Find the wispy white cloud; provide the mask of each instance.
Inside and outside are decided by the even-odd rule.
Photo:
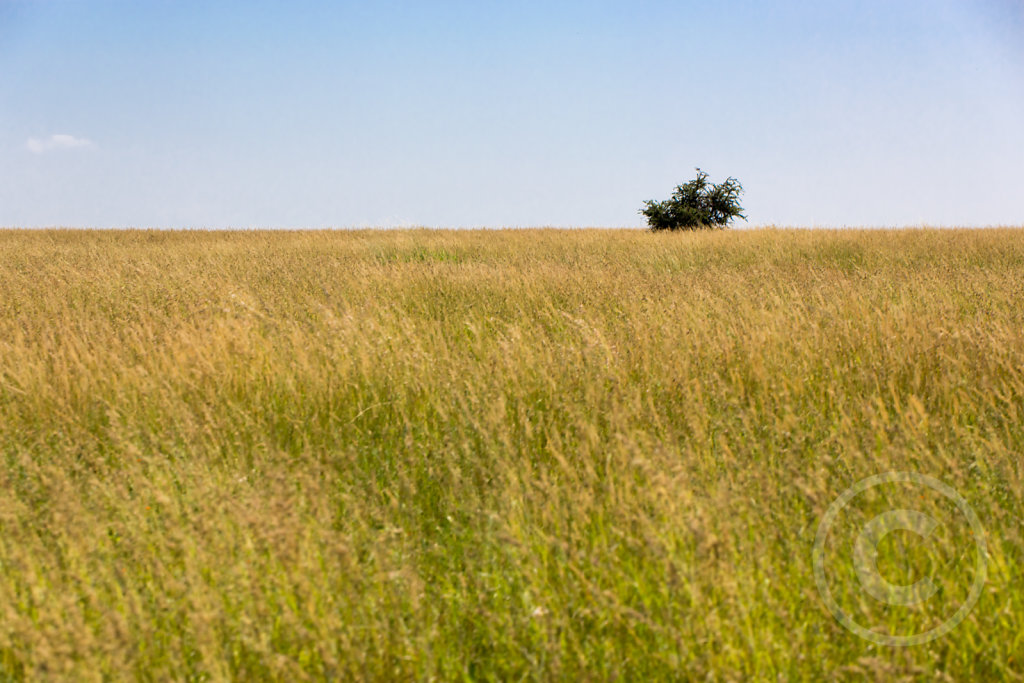
[[[96,147],[93,142],[84,138],[77,138],[71,135],[63,134],[55,134],[43,139],[32,138],[28,139],[25,146],[31,153],[40,154],[54,150],[80,148],[87,148]]]

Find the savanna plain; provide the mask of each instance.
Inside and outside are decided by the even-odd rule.
[[[758,229],[684,234],[615,230],[208,232],[168,231],[0,231],[0,680],[830,680],[1020,680],[1024,675],[1024,498],[1024,230],[815,230]],[[919,473],[950,486],[976,514],[982,530],[958,528],[949,499],[903,485],[850,503],[859,510],[833,528],[825,575],[834,603],[871,631],[900,635],[928,631],[956,612],[956,628],[924,643],[892,648],[845,628],[823,599],[812,556],[822,518],[841,494],[866,477],[893,471]],[[865,591],[845,542],[873,511],[914,506],[941,522],[929,539],[896,530],[877,545],[876,570],[894,585],[933,581],[928,604],[887,606]]]

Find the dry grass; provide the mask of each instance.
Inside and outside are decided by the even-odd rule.
[[[1022,678],[1024,594],[1020,584],[1024,435],[1024,231],[758,231],[663,236],[633,231],[286,233],[0,231],[0,678],[149,679],[624,679]],[[823,607],[811,572],[811,549],[819,518],[840,492],[862,477],[891,470],[919,471],[949,483],[972,504],[988,533],[989,578],[978,604],[957,630],[925,646],[886,649],[850,635]],[[927,617],[919,611],[883,611],[840,589],[842,604],[907,633]],[[953,560],[945,563],[940,602],[953,603],[966,570]],[[920,561],[932,561],[964,540],[955,534]]]

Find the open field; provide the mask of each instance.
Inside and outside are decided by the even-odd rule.
[[[1024,230],[752,231],[670,235],[631,231],[148,232],[0,231],[0,678],[149,679],[747,679],[800,680],[886,678],[1018,680],[1024,676],[1024,481]],[[962,495],[984,526],[988,574],[976,604],[953,631],[922,645],[892,648],[859,638],[832,617],[817,588],[811,555],[820,519],[838,495],[865,476],[911,470],[940,480]],[[896,487],[835,528],[841,538],[872,510],[917,506],[943,524],[928,541],[896,531],[879,547],[878,571],[898,585],[932,575],[938,591],[924,607],[881,607],[859,589],[849,553],[826,553],[836,601],[863,622],[898,635],[928,630],[967,601],[977,542],[944,497]]]

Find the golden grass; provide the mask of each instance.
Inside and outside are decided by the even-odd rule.
[[[0,231],[0,679],[610,679],[1021,678],[1024,624],[1021,461],[1024,454],[1024,231],[1002,230],[822,231],[773,230],[662,235],[632,231],[168,232]],[[969,501],[987,530],[988,579],[978,604],[954,631],[923,646],[890,649],[857,638],[823,608],[812,573],[811,551],[819,519],[835,497],[860,478],[892,470],[918,471],[948,483]],[[955,532],[916,560],[936,569],[944,605],[961,601],[970,570],[947,553],[965,543]],[[836,591],[844,607],[902,634],[932,618],[918,610],[880,610],[847,584]],[[882,553],[891,576],[914,576],[891,548]],[[942,518],[940,501],[920,503]]]

